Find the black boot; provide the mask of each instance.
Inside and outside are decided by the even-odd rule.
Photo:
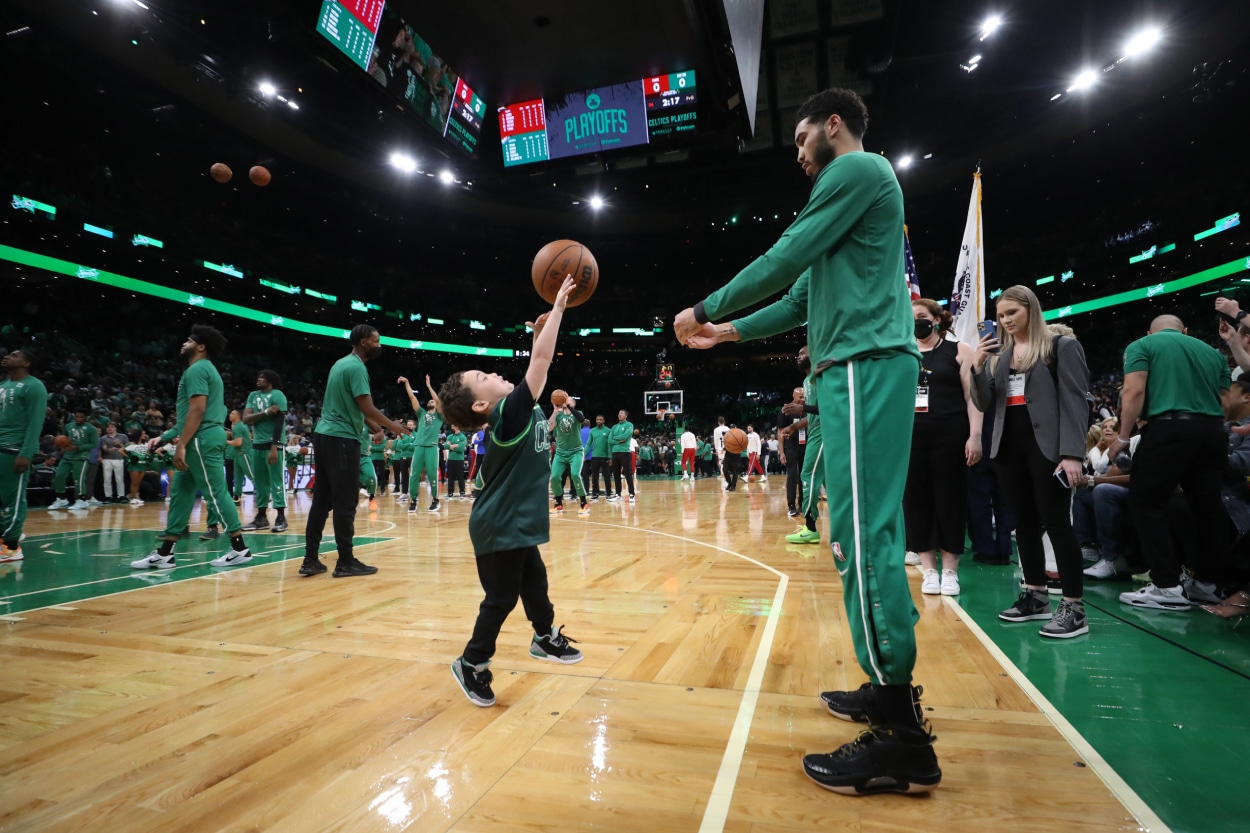
[[[803,761],[805,774],[823,788],[846,795],[866,795],[886,792],[913,793],[929,792],[940,783],[941,773],[932,745],[934,739],[926,726],[887,724],[862,732],[857,739],[830,753],[806,755]]]

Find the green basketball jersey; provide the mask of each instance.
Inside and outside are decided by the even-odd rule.
[[[502,399],[491,411],[487,422],[491,428],[485,457],[480,467],[483,485],[469,519],[469,533],[476,553],[488,553],[539,545],[548,541],[550,527],[547,500],[547,485],[551,472],[547,418],[531,397],[523,394],[520,386],[506,399]],[[508,399],[530,403],[531,415],[526,427],[517,437],[501,438],[503,416]]]
[[[582,451],[580,431],[581,423],[576,416],[561,409],[556,412],[555,421],[556,453],[573,453]]]
[[[258,389],[251,392],[245,405],[254,413],[265,413],[270,406],[278,406],[282,411],[275,415],[270,415],[254,423],[255,445],[264,448],[270,447],[275,440],[274,433],[276,427],[278,431],[276,440],[280,445],[286,437],[285,414],[288,408],[288,402],[282,391],[274,389],[266,393]]]
[[[437,411],[422,411],[415,416],[416,428],[414,445],[418,447],[428,447],[437,445],[440,431],[442,426],[442,421]]]

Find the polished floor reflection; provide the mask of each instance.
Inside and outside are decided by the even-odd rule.
[[[712,482],[644,481],[636,505],[595,504],[590,518],[553,518],[551,543],[543,548],[558,619],[587,656],[581,664],[561,667],[529,657],[529,629],[519,607],[505,627],[493,667],[498,705],[480,710],[464,699],[448,668],[467,640],[481,596],[466,527],[470,502],[444,501],[442,513],[408,512],[391,498],[359,504],[358,557],[381,568],[376,577],[303,579],[296,574],[306,495],[294,500],[290,533],[251,536],[261,556],[245,567],[216,570],[202,566],[224,543],[186,541],[173,574],[132,576],[127,562],[146,553],[165,513],[162,505],[72,513],[31,512],[24,564],[0,571],[0,749],[0,831],[378,830],[457,831],[958,831],[1139,830],[1130,812],[1037,707],[950,604],[914,593],[921,611],[918,680],[924,684],[944,773],[943,786],[928,797],[847,798],[822,791],[803,776],[799,758],[852,739],[859,727],[831,718],[819,707],[817,692],[862,683],[845,627],[840,582],[826,546],[789,545],[782,481],[725,494]]]

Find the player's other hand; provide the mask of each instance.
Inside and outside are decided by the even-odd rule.
[[[576,287],[576,282],[570,273],[564,280],[553,304],[553,310],[565,310],[569,295],[573,292]]]
[[[535,321],[526,321],[524,324],[532,330],[534,338],[537,339],[546,323],[550,314],[546,312],[538,316]]]
[[[397,383],[405,385],[409,385],[409,381],[406,376],[401,376],[397,378]]]
[[[410,435],[412,432],[406,425],[398,422],[391,422],[389,427],[392,432],[398,435]]]
[[[782,407],[782,413],[787,416],[800,415],[804,413],[804,403],[789,402],[784,404]]]
[[[1222,297],[1216,297],[1214,304],[1215,308],[1218,312],[1235,318],[1240,310],[1238,303],[1234,300]]]
[[[715,325],[711,323],[700,325],[696,325],[698,328],[694,333],[688,336],[684,342],[686,346],[695,349],[708,349],[721,342],[717,333]]]
[[[701,326],[695,317],[693,307],[688,307],[677,314],[674,320],[674,331],[677,338],[680,343],[687,344],[690,337],[700,332]]]

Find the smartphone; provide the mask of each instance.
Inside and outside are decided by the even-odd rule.
[[[1055,471],[1053,475],[1063,488],[1067,489],[1071,488],[1066,472],[1062,469]]]
[[[978,336],[983,340],[986,336],[990,336],[994,338],[998,338],[997,323],[993,320],[984,320],[977,323]],[[995,349],[994,353],[997,354],[999,351]]]

